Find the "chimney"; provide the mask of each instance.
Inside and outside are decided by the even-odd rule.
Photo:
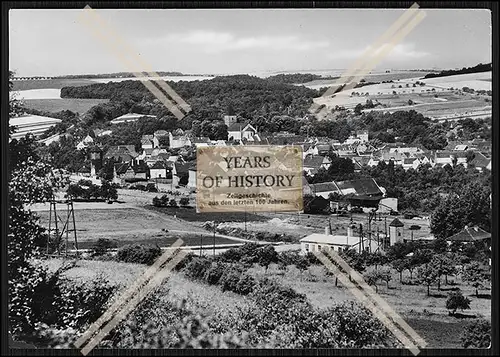
[[[330,228],[331,227],[327,226],[325,228],[325,235],[330,235],[331,233]]]

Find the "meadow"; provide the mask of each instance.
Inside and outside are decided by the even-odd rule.
[[[26,99],[23,101],[26,108],[33,109],[45,112],[56,112],[64,110],[69,110],[73,112],[82,114],[86,112],[94,106],[99,104],[108,102],[108,99],[85,99],[63,98],[57,99]]]

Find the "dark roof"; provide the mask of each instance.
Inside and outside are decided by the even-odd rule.
[[[176,169],[177,174],[179,174],[188,173],[189,167],[194,163],[190,162],[186,163],[181,163],[176,162],[174,165]]]
[[[398,227],[404,227],[404,224],[397,218],[395,218],[389,225],[389,226]]]
[[[117,174],[119,175],[123,174],[129,169],[130,165],[130,163],[118,163],[113,165],[115,169]]]
[[[371,196],[376,195],[383,195],[383,193],[380,189],[376,182],[373,178],[364,178],[366,179],[351,180],[347,181],[343,181],[335,182],[341,191],[345,190],[354,189],[354,190],[358,196],[361,195]]]
[[[140,162],[138,165],[134,165],[132,168],[135,174],[136,173],[147,173],[149,171],[149,167],[144,162]]]
[[[324,157],[322,156],[316,155],[318,156],[308,156],[304,159],[303,163],[303,167],[310,167],[319,169],[323,163],[324,161]]]
[[[152,169],[164,169],[168,168],[168,166],[164,161],[158,160],[160,161],[156,161],[151,168]]]
[[[120,145],[118,146],[113,146],[109,148],[105,155],[105,158],[113,158],[118,161],[120,161],[120,160],[125,162],[130,161],[138,156],[137,152],[135,150],[134,145]]]
[[[491,238],[491,234],[476,226],[470,228],[466,226],[464,229],[448,238],[447,239],[447,240],[452,241],[474,241],[486,239]]]
[[[310,186],[314,193],[328,192],[333,191],[338,191],[338,189],[335,183],[333,182],[323,182],[325,183],[321,183],[311,184]]]
[[[81,173],[90,173],[91,171],[90,167],[88,165],[84,164],[80,169],[78,172]]]
[[[491,160],[486,157],[481,153],[479,152],[474,152],[475,156],[473,160],[470,161],[470,164],[475,165],[473,166],[483,168],[485,167],[489,164]]]

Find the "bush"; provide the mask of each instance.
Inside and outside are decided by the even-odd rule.
[[[168,204],[169,207],[178,207],[177,202],[175,199],[171,199]]]
[[[324,313],[324,318],[328,320],[331,325],[336,326],[337,334],[337,341],[341,347],[348,348],[387,347],[395,347],[393,340],[392,334],[365,306],[352,302],[344,302],[329,309]]]
[[[455,291],[450,293],[446,301],[446,307],[448,310],[452,310],[451,313],[453,315],[456,313],[457,309],[463,310],[468,309],[470,309],[470,304],[471,300],[468,298],[463,296],[462,292],[460,291]]]
[[[182,197],[179,201],[180,206],[184,207],[189,205],[190,201],[189,202],[189,198],[185,197]]]
[[[240,277],[236,287],[236,292],[242,295],[247,295],[253,292],[254,289],[257,284],[257,282],[254,277],[250,275],[247,273],[243,273]]]
[[[158,192],[158,189],[157,189],[155,184],[153,183],[148,183],[146,186],[146,191],[151,192]]]
[[[93,257],[105,255],[108,251],[110,249],[118,247],[116,242],[109,239],[103,238],[99,238],[97,242],[91,247],[91,256]]]
[[[224,291],[228,291],[237,292],[238,290],[238,284],[240,280],[242,273],[241,269],[237,266],[233,265],[234,266],[228,266],[224,272],[220,279],[220,284],[223,292]]]
[[[204,279],[208,284],[213,285],[217,285],[219,282],[224,272],[226,267],[223,263],[219,262],[214,262],[206,271],[204,275]]]
[[[117,261],[121,261],[131,263],[136,263],[143,264],[152,265],[161,254],[161,247],[157,246],[135,243],[137,244],[131,244],[121,247],[118,251],[116,257]]]
[[[464,331],[461,337],[462,346],[465,348],[489,348],[491,343],[491,322],[485,319],[479,319],[468,324],[464,329]]]
[[[199,280],[203,279],[206,273],[209,269],[211,267],[211,263],[208,259],[200,257],[193,257],[186,266],[183,270],[186,276],[190,278]]]

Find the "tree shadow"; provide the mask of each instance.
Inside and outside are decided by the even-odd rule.
[[[476,296],[475,293],[473,296],[478,298],[481,299],[487,299],[491,300],[491,294],[480,294]]]
[[[428,296],[435,298],[446,298],[447,296],[448,295],[437,293],[432,293]]]
[[[449,288],[441,288],[441,291],[458,291],[461,289],[458,287],[453,287]]]
[[[471,314],[455,313],[456,314],[449,313],[449,317],[450,316],[461,319],[474,318],[476,318],[476,315]]]

